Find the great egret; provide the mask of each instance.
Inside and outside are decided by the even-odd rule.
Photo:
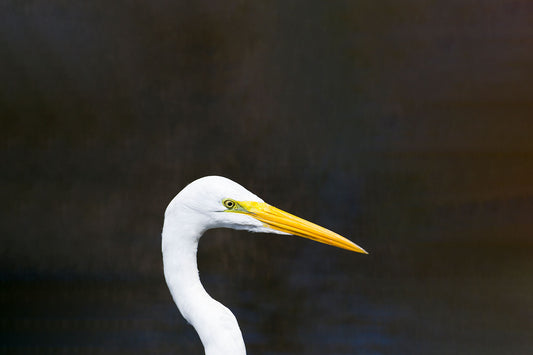
[[[261,199],[240,185],[226,178],[218,176],[208,176],[196,180],[188,185],[171,201],[166,210],[162,234],[162,249],[165,279],[174,300],[184,318],[195,328],[203,344],[206,355],[239,355],[246,354],[243,338],[236,319],[230,310],[209,296],[200,282],[196,256],[199,239],[206,230],[213,228],[223,228],[244,229],[249,231],[301,236],[323,243],[361,253],[367,253],[363,249],[340,235],[269,205]]]

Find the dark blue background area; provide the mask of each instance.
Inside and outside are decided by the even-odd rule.
[[[160,245],[164,209],[173,196],[189,182],[204,175],[222,175],[237,181],[273,205],[337,231],[371,252],[367,257],[297,238],[223,230],[210,230],[200,242],[199,267],[206,290],[236,313],[250,354],[526,354],[533,345],[533,286],[530,275],[533,268],[533,79],[533,6],[527,1],[195,1],[80,1],[4,1],[0,6],[1,227],[0,260],[0,353],[203,353],[195,330],[186,324],[173,303],[163,278]]]

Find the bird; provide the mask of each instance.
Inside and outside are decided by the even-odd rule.
[[[349,240],[327,229],[288,213],[266,203],[260,198],[239,184],[227,178],[219,176],[206,176],[193,181],[180,191],[171,201],[165,211],[162,232],[162,252],[164,276],[172,297],[180,312],[187,322],[194,327],[200,338],[206,355],[246,355],[246,350],[241,331],[235,316],[229,309],[211,297],[204,288],[200,280],[197,264],[197,252],[199,240],[206,230],[217,228],[226,228],[284,235],[295,235],[359,253],[368,254],[365,250]]]

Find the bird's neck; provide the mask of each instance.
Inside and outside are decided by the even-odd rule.
[[[162,234],[162,249],[165,279],[174,300],[183,316],[196,330],[204,346],[206,355],[216,354],[240,355],[246,353],[242,335],[236,319],[229,309],[209,296],[200,281],[197,265],[197,252],[198,242],[204,231],[190,223],[185,223],[187,216],[180,218],[172,218],[172,222],[165,221]]]

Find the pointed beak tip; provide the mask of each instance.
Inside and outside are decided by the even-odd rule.
[[[362,254],[370,254],[365,250],[344,237],[325,228],[276,208],[263,202],[245,201],[238,201],[245,212],[250,214],[255,218],[271,229],[285,233],[290,235],[294,235],[306,238],[322,243],[345,249]]]
[[[363,254],[368,255],[369,253],[367,251],[360,247],[356,247],[358,248],[353,250],[353,251]]]

